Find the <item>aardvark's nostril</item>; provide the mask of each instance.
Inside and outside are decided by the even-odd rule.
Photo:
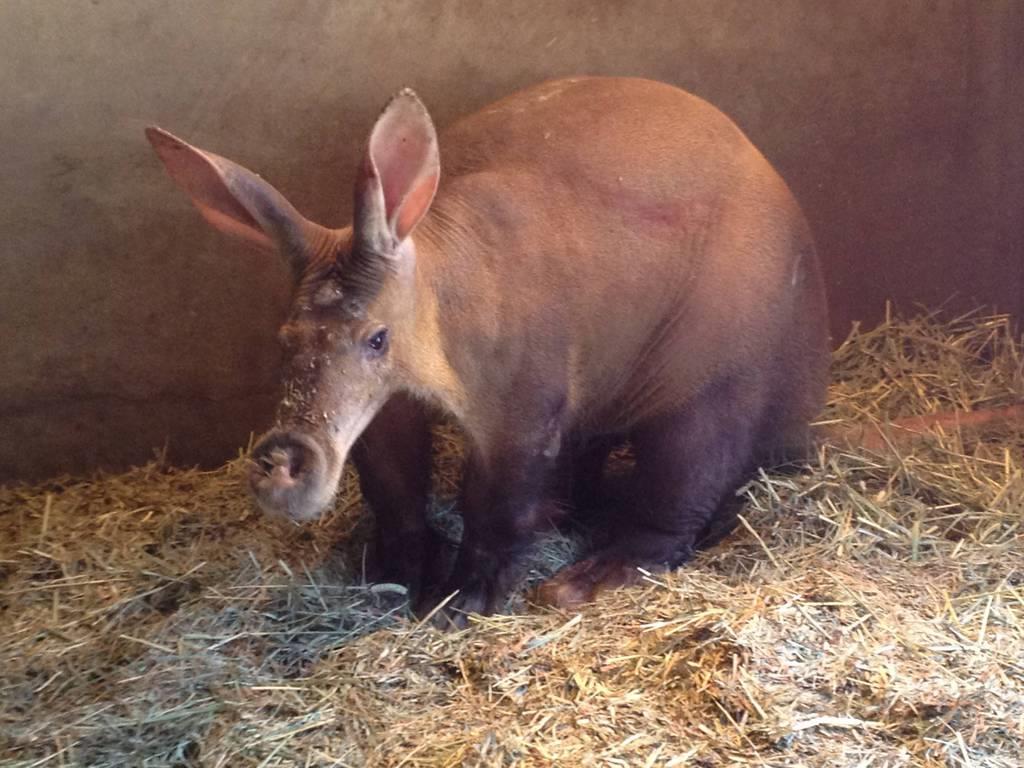
[[[275,475],[287,478],[295,478],[301,473],[303,465],[302,451],[297,445],[286,449],[279,446],[265,452],[255,460],[266,475],[271,476]]]

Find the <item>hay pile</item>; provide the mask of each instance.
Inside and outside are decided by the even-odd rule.
[[[407,619],[402,592],[392,586],[358,586],[359,546],[368,526],[350,475],[333,516],[303,529],[262,519],[241,489],[238,462],[209,473],[153,464],[128,473],[0,489],[0,761],[5,765],[289,766],[544,765],[915,765],[1020,766],[1024,750],[1024,435],[1017,432],[970,442],[955,434],[939,436],[905,455],[873,455],[824,446],[811,467],[783,475],[763,475],[743,491],[748,500],[740,531],[678,573],[612,594],[577,615],[521,607],[525,614],[480,620],[462,634],[443,634]],[[946,323],[923,317],[853,334],[837,354],[828,420],[891,418],[942,409],[990,407],[1024,399],[1022,352],[1004,317],[973,317]],[[446,431],[441,442],[440,498],[452,495],[457,470],[458,438]],[[577,544],[552,535],[533,564],[534,575],[551,572]]]

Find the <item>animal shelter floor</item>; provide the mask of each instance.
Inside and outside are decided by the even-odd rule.
[[[1024,434],[1011,430],[980,435],[934,434],[908,451],[856,451],[825,444],[807,465],[759,475],[741,491],[745,501],[737,531],[674,574],[649,576],[641,586],[608,593],[578,612],[561,613],[514,600],[510,614],[476,619],[462,632],[441,632],[410,617],[402,588],[361,582],[361,551],[369,526],[352,472],[346,474],[333,513],[302,528],[259,516],[242,485],[241,459],[212,471],[168,467],[157,461],[129,472],[0,487],[0,763],[7,765],[288,766],[587,765],[907,765],[1018,766],[1024,750]],[[971,410],[1024,401],[1023,352],[1005,317],[973,316],[942,322],[930,317],[892,319],[876,330],[854,333],[836,353],[826,421],[888,419],[951,408]],[[438,439],[438,525],[458,527],[450,509],[458,478],[460,438],[447,428]],[[524,582],[549,575],[585,545],[577,538],[551,533],[524,567]]]

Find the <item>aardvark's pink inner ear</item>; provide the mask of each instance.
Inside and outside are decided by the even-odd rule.
[[[383,195],[384,212],[380,219],[386,223],[394,240],[399,242],[407,237],[429,209],[438,185],[440,169],[436,132],[426,108],[412,91],[404,90],[391,100],[373,128],[368,146],[367,164],[379,181]],[[360,188],[368,179],[362,178],[357,186],[357,196],[368,191]]]
[[[171,177],[198,208],[203,217],[217,228],[265,249],[273,249],[274,243],[255,218],[229,189],[224,174],[217,161],[222,159],[204,152],[198,148],[157,127],[145,128],[145,135],[150,141]]]
[[[263,249],[271,250],[280,247],[281,225],[292,219],[297,223],[301,218],[275,189],[253,173],[230,161],[192,146],[171,134],[156,127],[146,128],[147,137],[171,177],[190,198],[205,219],[217,229],[245,240]]]

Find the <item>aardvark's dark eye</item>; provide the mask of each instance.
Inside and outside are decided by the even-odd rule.
[[[369,337],[366,342],[368,348],[374,353],[381,353],[386,349],[388,341],[388,333],[386,328],[382,328]]]

